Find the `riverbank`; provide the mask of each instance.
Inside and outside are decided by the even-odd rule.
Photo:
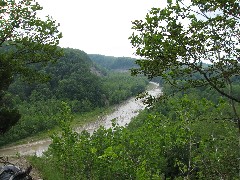
[[[141,99],[137,100],[133,97],[124,102],[119,105],[113,107],[113,109],[108,109],[111,113],[107,115],[105,111],[101,111],[93,116],[91,118],[91,122],[89,122],[83,125],[82,124],[79,126],[73,125],[74,129],[78,132],[81,132],[82,130],[86,130],[91,133],[95,130],[101,126],[103,126],[107,128],[111,127],[112,121],[110,120],[115,119],[117,123],[121,126],[125,126],[126,125],[130,122],[132,118],[138,115],[139,111],[145,108],[145,106],[142,101]],[[27,155],[34,155],[41,156],[43,152],[47,150],[49,145],[51,144],[51,139],[49,138],[45,138],[45,139],[34,141],[28,141],[27,143],[19,145],[7,147],[0,149],[0,152],[1,156],[14,156],[17,154],[22,156]],[[148,87],[147,91],[150,95],[155,96],[159,95],[161,92],[161,90],[157,83],[153,83],[151,82],[149,87]],[[79,125],[77,120],[75,120],[75,123]]]

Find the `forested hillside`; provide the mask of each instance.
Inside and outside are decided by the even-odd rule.
[[[43,81],[45,77],[34,68],[37,66],[43,66],[51,62],[56,60],[62,56],[61,48],[58,47],[59,41],[62,37],[62,33],[58,30],[59,24],[50,17],[49,16],[44,19],[39,18],[37,14],[42,8],[38,2],[30,0],[22,0],[18,1],[12,0],[0,2],[1,29],[0,38],[0,81],[1,79],[0,88],[0,135],[4,134],[7,131],[15,124],[18,122],[21,116],[15,108],[9,103],[10,99],[6,96],[6,92],[10,85],[13,81],[13,77],[17,75],[29,81]]]
[[[90,57],[92,61],[101,66],[107,69],[107,70],[124,71],[128,70],[132,68],[138,67],[139,66],[135,63],[136,59],[127,57],[117,57],[109,56],[94,54],[89,54],[89,58]]]
[[[168,0],[166,7],[156,7],[151,9],[143,20],[132,21],[132,27],[134,31],[129,39],[137,54],[143,58],[136,61],[139,66],[131,70],[133,75],[144,75],[151,79],[161,77],[163,93],[159,98],[149,97],[145,101],[150,105],[138,117],[132,120],[128,127],[120,127],[113,122],[113,128],[106,129],[102,127],[91,135],[85,131],[80,134],[73,132],[68,124],[72,115],[67,107],[64,112],[66,121],[61,125],[62,133],[52,137],[53,141],[47,153],[41,158],[31,157],[32,162],[37,165],[47,179],[109,179],[138,179],[142,180],[159,179],[181,179],[185,180],[196,179],[232,179],[237,180],[240,176],[240,150],[239,140],[240,136],[240,91],[239,87],[240,71],[239,59],[240,55],[239,43],[240,39],[239,32],[240,25],[239,16],[239,1],[225,1],[217,0],[201,1],[197,0],[185,1],[176,1]],[[55,170],[55,177],[50,175]]]
[[[43,176],[49,179],[57,178],[62,179],[70,178],[71,179],[81,178],[86,179],[109,179],[115,175],[118,179],[152,179],[184,179],[185,176],[191,179],[199,178],[202,179],[216,179],[220,176],[224,179],[238,179],[238,159],[239,155],[238,136],[234,114],[231,109],[231,104],[217,93],[207,88],[192,89],[184,92],[184,91],[172,95],[172,88],[166,84],[162,84],[164,89],[165,97],[170,96],[165,101],[157,102],[153,104],[152,108],[143,110],[138,117],[134,118],[128,127],[120,127],[116,125],[111,129],[99,128],[92,136],[86,132],[79,134],[72,132],[70,128],[66,128],[71,115],[70,111],[65,110],[66,123],[62,124],[62,134],[53,136],[53,143],[46,155],[41,158],[32,157],[31,161],[43,172]],[[56,174],[51,177],[52,167],[54,167]],[[237,106],[239,114],[240,112],[239,106]]]
[[[55,63],[49,65],[44,68],[38,69],[48,75],[49,81],[46,83],[27,83],[18,78],[17,77],[15,81],[9,88],[9,93],[14,95],[18,95],[20,100],[27,100],[31,99],[38,100],[45,100],[51,98],[61,99],[76,100],[82,102],[85,100],[89,101],[93,107],[100,106],[104,104],[102,97],[103,94],[100,81],[100,77],[91,72],[91,68],[94,67],[92,62],[86,53],[80,50],[72,49],[64,49],[64,56],[59,60]],[[91,92],[91,94],[88,93]]]
[[[63,50],[64,56],[52,64],[50,64],[45,67],[40,67],[36,66],[37,71],[45,74],[46,80],[44,83],[34,82],[30,83],[16,75],[14,81],[10,86],[3,99],[5,103],[19,110],[21,117],[20,121],[6,133],[0,137],[0,144],[6,144],[35,134],[44,131],[49,130],[57,126],[59,122],[56,117],[58,115],[61,108],[62,101],[66,102],[71,108],[73,113],[81,114],[87,112],[93,111],[99,108],[106,108],[112,105],[117,104],[128,98],[136,95],[144,90],[148,82],[146,78],[142,77],[131,77],[129,72],[127,73],[119,73],[102,71],[103,67],[98,66],[92,62],[86,53],[80,50],[67,48]]]
[[[172,180],[178,179],[183,180],[199,179],[206,180],[237,180],[240,176],[240,55],[239,43],[240,39],[240,2],[233,0],[194,0],[188,1],[178,0],[174,1],[168,0],[166,6],[153,8],[148,12],[143,20],[132,21],[132,28],[133,32],[129,39],[137,54],[142,59],[119,58],[97,55],[88,55],[83,51],[75,49],[62,49],[56,46],[62,34],[57,30],[55,22],[48,18],[47,22],[38,20],[35,11],[42,8],[30,0],[21,0],[19,6],[15,6],[15,1],[1,1],[0,6],[10,16],[3,16],[4,31],[0,36],[0,78],[3,82],[0,86],[0,122],[10,122],[8,127],[0,128],[0,145],[5,145],[33,135],[55,129],[55,133],[51,133],[52,143],[42,157],[30,156],[29,160],[41,173],[43,179],[54,180],[103,179]],[[148,106],[126,127],[119,126],[113,118],[111,128],[101,127],[91,134],[86,131],[80,133],[74,132],[73,125],[76,116],[81,117],[77,120],[85,123],[84,115],[89,112],[100,111],[123,101],[144,91],[149,79],[160,82],[163,92],[160,96],[156,98],[143,93],[138,97],[145,97],[144,101]],[[124,72],[131,67],[131,77],[129,72]],[[55,64],[47,64],[54,60]]]

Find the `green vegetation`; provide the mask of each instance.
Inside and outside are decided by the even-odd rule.
[[[108,104],[110,105],[117,104],[129,98],[137,95],[145,90],[148,83],[148,80],[144,77],[139,77],[136,79],[130,76],[130,73],[110,73],[108,77],[103,78],[103,87],[107,97],[108,97]]]
[[[93,62],[100,65],[100,66],[105,68],[107,70],[124,71],[129,70],[129,69],[138,67],[139,66],[135,63],[136,61],[136,59],[127,57],[116,57],[93,54],[90,54],[89,56]]]
[[[136,62],[140,67],[132,71],[133,74],[142,74],[146,75],[150,78],[160,76],[166,81],[180,90],[184,90],[189,88],[196,87],[209,86],[222,95],[234,101],[239,103],[240,101],[234,94],[231,89],[232,82],[235,77],[239,77],[240,71],[239,61],[240,51],[238,44],[240,39],[239,34],[239,28],[240,24],[239,17],[239,1],[227,1],[217,0],[215,1],[193,0],[187,4],[181,0],[174,1],[169,0],[166,8],[153,8],[146,16],[144,20],[137,20],[133,22],[133,28],[134,32],[130,38],[132,44],[136,49],[136,54],[144,58]],[[231,87],[227,91],[223,87]],[[207,66],[203,62],[209,63]],[[195,74],[197,78],[193,77]]]
[[[84,118],[85,114],[93,113],[99,109],[103,109],[103,111],[110,106],[121,102],[145,90],[148,83],[147,77],[134,77],[130,76],[130,73],[111,72],[105,73],[105,76],[95,72],[100,72],[101,66],[97,67],[91,60],[85,52],[79,50],[66,48],[68,49],[63,49],[64,55],[54,64],[50,64],[45,67],[35,67],[41,72],[43,72],[50,77],[50,81],[44,84],[34,83],[28,84],[30,83],[24,81],[18,76],[16,76],[14,81],[10,86],[8,90],[5,94],[5,104],[17,107],[22,116],[18,123],[10,129],[10,130],[0,137],[0,145],[11,143],[28,137],[38,135],[39,133],[46,132],[58,126],[58,124],[56,116],[58,116],[62,101],[67,102],[70,106],[72,110],[76,115],[76,123],[81,125],[87,121],[93,121],[93,118]]]
[[[32,157],[31,161],[39,166],[49,166],[47,171],[43,170],[43,178],[56,179],[49,174],[49,169],[56,172],[59,179],[113,179],[171,179],[239,179],[240,150],[239,152],[240,123],[239,74],[240,69],[239,62],[240,52],[238,47],[239,37],[239,1],[201,0],[193,0],[186,5],[182,0],[173,1],[167,0],[168,5],[165,9],[154,8],[148,13],[144,21],[138,20],[133,22],[134,34],[130,37],[132,45],[136,48],[136,54],[146,58],[137,61],[140,67],[132,71],[132,75],[143,74],[163,83],[164,95],[157,99],[148,98],[152,107],[141,112],[139,116],[132,121],[128,127],[119,127],[113,120],[113,128],[108,129],[100,128],[91,135],[85,131],[80,134],[73,132],[70,127],[71,117],[70,109],[67,105],[63,110],[64,118],[60,119],[61,134],[52,135],[53,142],[48,151],[42,158]],[[187,20],[190,24],[183,24],[183,20]],[[209,64],[204,64],[202,60],[209,61]]]
[[[85,131],[78,134],[71,129],[73,123],[81,124],[86,122],[85,118],[94,110],[98,113],[99,109],[118,103],[145,90],[148,81],[142,76],[132,77],[127,73],[114,72],[109,70],[125,70],[132,67],[133,60],[128,58],[116,58],[97,55],[88,55],[80,50],[64,49],[64,56],[54,65],[40,66],[36,64],[29,66],[39,72],[49,74],[52,78],[47,84],[34,83],[29,85],[22,81],[20,76],[11,71],[10,61],[3,61],[4,70],[0,71],[8,75],[0,90],[4,90],[4,96],[0,95],[2,101],[9,107],[17,107],[22,115],[21,120],[12,128],[0,138],[0,144],[4,144],[58,127],[59,128],[51,137],[53,142],[42,158],[30,157],[30,161],[41,170],[44,179],[143,179],[239,179],[240,151],[239,139],[240,135],[240,93],[239,38],[239,1],[205,0],[193,0],[186,5],[182,0],[173,1],[168,0],[166,9],[154,8],[146,15],[145,20],[138,20],[133,22],[133,27],[135,31],[130,38],[132,44],[136,49],[136,54],[146,59],[136,60],[139,66],[132,70],[133,75],[143,74],[148,77],[162,83],[164,94],[157,99],[149,97],[147,101],[151,107],[143,111],[126,127],[119,127],[113,119],[113,127],[108,129],[101,127],[91,135]],[[12,118],[10,114],[17,114],[7,110],[7,117],[18,120],[19,116]],[[13,74],[16,81],[10,81]],[[210,62],[205,65],[202,60]],[[74,120],[73,112],[77,116]],[[182,22],[189,21],[188,25]],[[11,50],[11,46],[6,50]]]
[[[100,128],[91,136],[86,131],[79,134],[72,132],[69,124],[71,120],[69,109],[65,109],[65,119],[60,121],[62,130],[61,135],[57,134],[52,137],[53,141],[48,152],[42,158],[32,157],[31,160],[34,164],[38,165],[43,172],[43,179],[53,179],[56,178],[48,173],[54,170],[60,179],[110,179],[115,176],[118,179],[192,179],[215,179],[219,178],[226,179],[238,179],[238,162],[239,152],[237,130],[234,122],[230,121],[231,117],[228,113],[231,108],[228,103],[222,100],[215,104],[211,101],[207,100],[197,96],[193,97],[189,94],[182,97],[175,97],[170,99],[164,103],[157,104],[152,108],[143,112],[136,118],[131,123],[127,128],[120,127],[116,125],[111,129]],[[44,171],[42,167],[47,167]]]
[[[6,98],[5,94],[9,86],[13,81],[13,76],[17,75],[29,81],[44,81],[46,77],[43,72],[39,73],[35,67],[43,66],[50,62],[57,60],[62,54],[61,49],[57,46],[62,35],[58,30],[58,26],[55,21],[48,17],[44,20],[40,19],[37,15],[38,10],[39,11],[43,9],[38,3],[33,0],[21,0],[17,1],[13,0],[4,1],[0,0],[0,25],[1,29],[0,34],[0,107],[0,134],[2,134],[9,130],[13,125],[17,123],[21,116],[16,108],[8,103],[10,101],[5,102]]]

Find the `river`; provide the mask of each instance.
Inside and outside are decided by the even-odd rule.
[[[132,118],[138,115],[139,111],[144,109],[146,107],[143,103],[141,99],[137,100],[134,98],[130,98],[130,99],[119,105],[115,107],[114,111],[110,114],[103,117],[99,117],[95,122],[91,123],[89,123],[81,127],[77,127],[75,130],[78,132],[80,132],[85,129],[86,130],[90,133],[92,133],[101,126],[103,126],[106,128],[110,128],[112,123],[111,120],[116,118],[116,122],[121,126],[125,126],[130,122]],[[0,149],[0,156],[13,156],[17,154],[22,155],[32,155],[41,156],[43,152],[47,150],[49,145],[51,144],[51,139],[43,139],[45,140],[40,140],[35,142],[31,142],[24,144],[11,147]],[[155,96],[155,97],[160,95],[161,94],[161,90],[158,84],[152,82],[150,83],[154,86],[150,86],[153,87],[147,91],[149,95]]]

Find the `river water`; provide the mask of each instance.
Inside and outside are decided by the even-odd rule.
[[[87,124],[81,127],[77,127],[75,130],[80,133],[82,130],[86,130],[90,133],[92,133],[101,126],[103,126],[106,128],[110,128],[112,123],[111,119],[115,119],[117,123],[121,126],[125,126],[130,122],[132,118],[138,115],[139,111],[144,109],[146,107],[143,103],[141,99],[137,100],[134,98],[132,98],[115,107],[114,112],[110,114],[103,117],[99,117],[95,122]],[[49,145],[51,144],[51,139],[43,139],[45,140],[41,140],[34,142],[29,142],[29,143],[11,147],[0,149],[0,156],[13,156],[17,154],[24,155],[34,155],[41,156],[43,152],[47,150]],[[152,86],[152,88],[147,91],[149,95],[155,96],[155,97],[160,95],[161,94],[161,90],[158,84],[151,82]]]

